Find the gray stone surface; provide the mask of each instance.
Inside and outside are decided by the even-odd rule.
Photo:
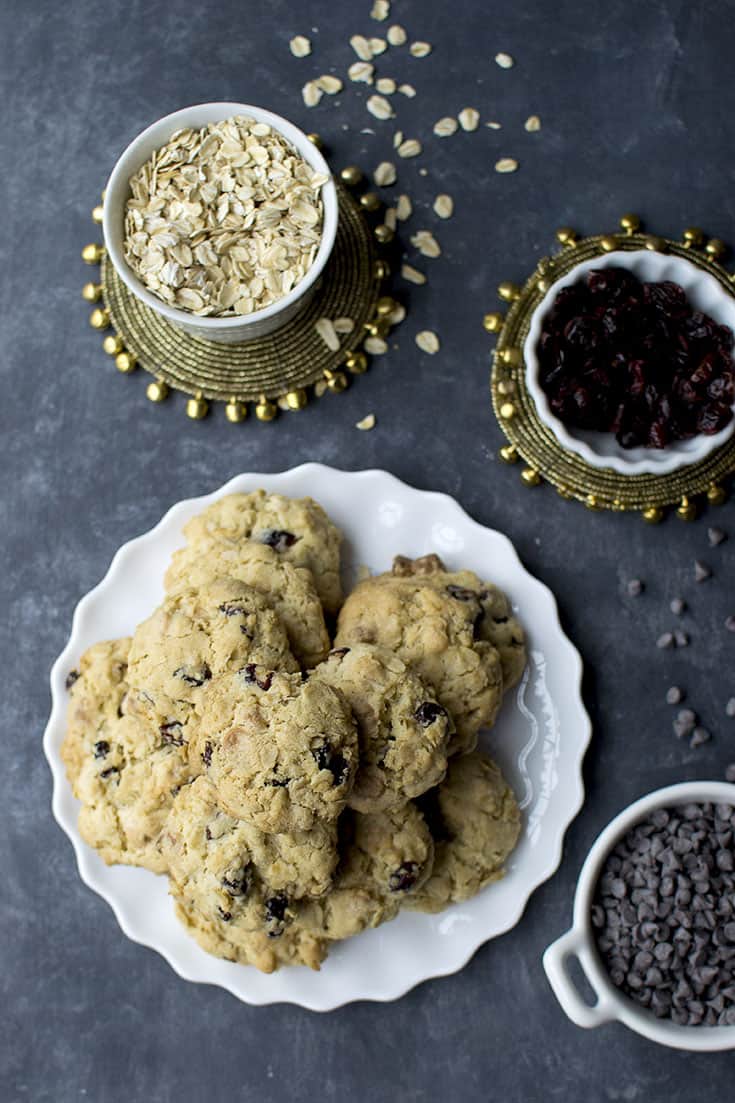
[[[409,289],[410,314],[394,350],[346,392],[272,425],[228,426],[220,409],[202,425],[186,420],[181,397],[158,409],[145,400],[143,377],[118,377],[88,325],[78,289],[90,274],[79,259],[80,247],[94,236],[88,213],[118,152],[146,123],[186,103],[228,97],[270,106],[329,139],[336,166],[353,161],[372,166],[389,155],[393,127],[370,119],[356,87],[309,113],[298,94],[306,77],[350,64],[349,34],[381,32],[366,16],[371,2],[133,2],[0,4],[0,288],[2,489],[2,773],[0,1000],[0,1098],[9,1103],[74,1101],[333,1100],[683,1101],[732,1093],[732,1059],[663,1051],[616,1026],[585,1033],[568,1023],[547,986],[540,964],[542,949],[569,924],[573,887],[586,850],[610,815],[652,787],[686,778],[720,776],[735,756],[735,721],[726,719],[735,638],[721,627],[732,606],[734,539],[710,551],[704,522],[649,528],[633,518],[589,514],[542,487],[531,493],[495,457],[501,438],[487,401],[488,340],[479,323],[501,278],[521,279],[559,225],[613,229],[620,214],[632,207],[657,231],[675,234],[694,221],[724,239],[735,239],[735,195],[731,180],[735,6],[729,1],[514,3],[395,2],[394,15],[414,36],[435,43],[430,59],[384,56],[381,71],[414,82],[420,95],[400,104],[400,128],[425,140],[424,159],[401,167],[401,180],[420,203],[413,226],[434,225],[427,204],[438,190],[454,195],[457,215],[436,231],[445,248],[425,288]],[[158,956],[124,938],[108,906],[80,884],[70,846],[50,815],[50,776],[41,752],[49,667],[66,640],[75,603],[103,575],[117,546],[151,526],[178,498],[211,490],[240,470],[278,470],[309,459],[347,468],[384,467],[412,484],[453,494],[476,519],[509,533],[526,563],[557,593],[564,624],[587,660],[586,695],[597,732],[586,762],[587,805],[569,833],[561,871],[534,896],[515,931],[483,948],[460,974],[425,984],[394,1005],[355,1005],[322,1017],[289,1007],[249,1009],[218,989],[186,985]],[[715,739],[695,752],[674,738],[665,693],[671,684],[681,685]],[[433,120],[469,103],[504,126],[440,142],[430,137]],[[668,601],[679,594],[691,604],[683,625],[693,640],[685,651],[657,651],[654,641],[674,624]],[[440,356],[422,357],[411,338],[421,328],[436,328],[444,342]],[[286,42],[296,32],[312,34],[314,56],[292,60]],[[491,166],[503,154],[522,162],[516,176],[497,177]],[[695,587],[692,564],[699,556],[714,567],[714,579]],[[514,54],[517,67],[504,73],[491,62],[497,49]],[[379,420],[375,432],[358,434],[353,423],[371,410]],[[542,117],[542,132],[527,136],[521,124],[532,111]],[[732,526],[733,504],[716,511],[716,524]],[[626,596],[631,577],[646,581],[642,597]]]

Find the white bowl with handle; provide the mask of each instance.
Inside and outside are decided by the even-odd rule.
[[[667,1019],[659,1019],[650,1011],[634,1002],[611,981],[598,952],[591,919],[591,909],[598,880],[606,860],[615,846],[635,825],[648,818],[655,810],[683,804],[708,802],[735,806],[735,784],[715,781],[699,781],[676,784],[654,791],[630,805],[611,821],[598,837],[589,852],[579,876],[575,897],[572,927],[546,949],[543,958],[543,965],[552,988],[563,1010],[577,1026],[590,1028],[617,1021],[654,1042],[674,1048],[702,1052],[735,1049],[735,1026],[681,1026]],[[586,1002],[569,973],[568,962],[573,958],[577,960],[596,997],[593,1006]]]
[[[336,187],[325,159],[304,133],[285,119],[269,111],[252,105],[230,102],[212,102],[184,108],[158,120],[136,137],[128,146],[115,164],[106,187],[103,209],[103,232],[107,255],[120,278],[137,298],[178,327],[197,337],[224,343],[236,343],[268,334],[281,327],[305,307],[316,290],[318,281],[331,254],[336,237],[338,218],[338,201]],[[321,189],[323,219],[320,245],[312,264],[304,276],[289,293],[270,305],[246,315],[219,317],[201,317],[166,303],[147,288],[128,265],[124,251],[124,223],[126,204],[131,194],[130,179],[177,130],[184,128],[198,129],[235,116],[246,116],[269,125],[285,139],[314,171],[330,177]]]

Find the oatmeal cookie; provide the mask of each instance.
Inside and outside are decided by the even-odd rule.
[[[432,874],[426,882],[406,900],[406,907],[428,912],[439,912],[452,903],[469,899],[487,884],[503,877],[503,864],[519,839],[521,820],[517,801],[496,764],[484,754],[476,752],[451,760],[445,781],[439,786],[417,800],[435,841],[435,856]]]
[[[189,542],[195,544],[204,539],[211,538],[233,546],[249,539],[270,546],[283,558],[295,566],[307,567],[311,571],[318,594],[326,611],[335,614],[342,601],[340,574],[340,552],[341,534],[318,503],[311,498],[293,499],[261,489],[251,493],[232,494],[219,499],[185,525],[184,532]]]
[[[318,821],[333,822],[344,808],[357,769],[358,749],[355,723],[345,701],[339,693],[319,680],[303,682],[301,675],[273,671],[264,666],[249,665],[239,672],[222,676],[210,686],[203,701],[201,724],[192,750],[198,754],[208,777],[217,787],[224,809],[268,833],[308,830]]]
[[[347,804],[361,813],[376,812],[399,807],[440,782],[446,771],[448,742],[451,731],[451,722],[447,711],[435,701],[433,694],[414,671],[407,667],[399,657],[386,649],[367,644],[358,644],[353,647],[334,650],[325,662],[311,673],[312,679],[324,681],[341,692],[349,704],[357,724],[361,762]]]

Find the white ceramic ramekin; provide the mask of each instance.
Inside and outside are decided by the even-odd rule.
[[[333,249],[338,224],[338,202],[336,188],[327,163],[315,146],[302,131],[280,116],[255,106],[239,103],[219,102],[191,106],[170,114],[154,123],[134,139],[121,155],[113,169],[106,187],[104,203],[103,228],[107,253],[119,276],[133,293],[148,306],[182,329],[198,337],[220,342],[236,343],[265,335],[281,327],[305,306],[315,291],[317,283]],[[164,145],[176,130],[186,127],[195,129],[237,115],[245,115],[268,124],[280,133],[313,169],[330,177],[321,190],[324,213],[321,242],[313,263],[304,277],[289,294],[269,306],[248,315],[222,318],[197,316],[166,304],[145,287],[128,265],[124,256],[124,217],[126,202],[130,195],[129,180],[158,148]]]
[[[597,950],[591,920],[591,907],[597,882],[607,857],[616,844],[634,825],[648,817],[654,810],[681,804],[708,802],[735,805],[735,785],[716,781],[682,783],[657,790],[636,801],[614,818],[595,841],[581,870],[575,896],[572,928],[547,948],[543,958],[545,971],[556,996],[568,1017],[580,1027],[591,1028],[612,1021],[619,1021],[648,1039],[670,1047],[693,1051],[717,1051],[735,1048],[735,1026],[682,1026],[655,1017],[652,1012],[637,1005],[612,984]],[[597,998],[595,1005],[586,1003],[569,975],[566,964],[571,957],[577,959]]]
[[[614,266],[626,268],[644,282],[674,281],[682,287],[693,307],[735,330],[735,298],[724,289],[715,277],[702,270],[685,258],[647,250],[623,251],[619,250],[582,262],[553,284],[534,311],[523,349],[527,385],[541,420],[549,427],[563,447],[577,454],[592,466],[601,469],[609,468],[622,475],[665,474],[702,460],[729,439],[735,430],[735,419],[718,433],[675,442],[660,450],[642,447],[625,450],[616,440],[614,434],[591,431],[565,426],[551,411],[546,394],[540,386],[537,348],[544,319],[561,289],[574,283],[590,270]]]

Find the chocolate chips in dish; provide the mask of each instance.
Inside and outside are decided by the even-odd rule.
[[[624,268],[612,267],[589,271],[582,279],[560,291],[544,321],[538,345],[539,381],[553,414],[570,427],[613,433],[622,448],[645,447],[660,449],[675,441],[719,432],[732,420],[735,397],[735,368],[732,330],[693,308],[681,286],[673,282],[643,283]]]

